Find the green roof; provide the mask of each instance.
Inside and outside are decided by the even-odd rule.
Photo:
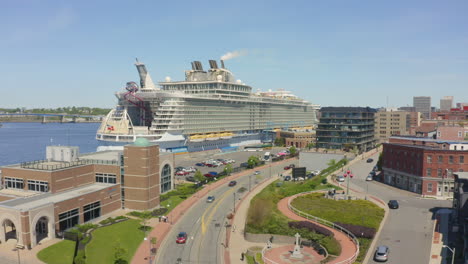
[[[145,138],[137,138],[134,143],[135,146],[144,147],[146,147],[150,146],[150,142]]]

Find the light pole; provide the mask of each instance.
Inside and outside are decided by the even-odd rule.
[[[449,249],[451,251],[452,255],[452,262],[450,263],[454,264],[455,254],[456,247],[453,248],[453,249],[446,245],[443,245],[443,247]]]
[[[151,242],[149,238],[148,239],[148,235],[147,233],[144,239],[145,241],[148,240],[149,246],[149,258],[148,256],[149,264],[153,263],[151,261]]]
[[[249,175],[249,193],[251,190],[251,176],[253,175]]]
[[[12,249],[17,252],[18,262],[18,264],[21,264],[20,256],[19,252],[19,248],[14,248],[16,249]]]
[[[351,177],[352,179],[354,175],[352,173],[349,169],[345,172],[347,173],[344,173],[343,177],[347,178],[347,188],[346,195],[349,196],[349,181]]]

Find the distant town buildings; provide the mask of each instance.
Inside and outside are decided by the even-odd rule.
[[[425,119],[430,119],[431,117],[431,97],[429,96],[416,96],[414,97],[413,98],[413,103],[414,111],[417,112],[421,112]]]
[[[323,107],[320,111],[321,115],[317,130],[317,148],[338,149],[346,149],[350,150],[355,148],[360,152],[366,151],[375,147],[376,142],[375,137],[375,116],[376,110],[368,107]]]
[[[453,96],[445,96],[441,99],[440,100],[440,111],[442,112],[446,112],[450,111],[453,106]]]

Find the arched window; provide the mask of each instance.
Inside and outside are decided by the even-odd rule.
[[[171,182],[171,168],[169,164],[165,164],[167,165],[164,165],[162,170],[161,173],[161,193],[164,193],[170,190],[172,185]]]

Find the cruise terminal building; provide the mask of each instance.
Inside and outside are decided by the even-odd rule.
[[[145,139],[137,139],[133,145],[125,145],[123,151],[108,151],[79,155],[78,147],[51,146],[47,147],[47,160],[28,162],[2,167],[2,175],[0,195],[0,243],[4,243],[10,239],[17,239],[16,246],[31,248],[36,245],[43,239],[59,236],[66,230],[78,224],[82,224],[93,220],[119,209],[146,210],[158,207],[160,200],[160,194],[173,189],[174,183],[174,156],[170,153],[160,153],[158,145],[152,145]]]

